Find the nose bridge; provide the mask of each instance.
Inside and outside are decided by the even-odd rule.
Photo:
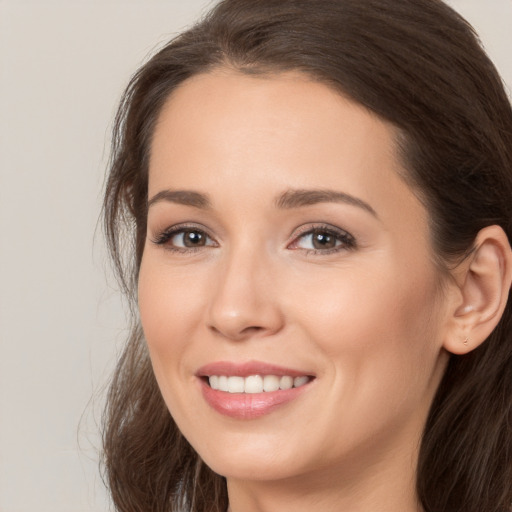
[[[212,292],[208,320],[210,329],[232,340],[244,339],[250,336],[271,334],[279,330],[282,324],[282,315],[272,282],[272,266],[266,250],[263,244],[256,244],[247,238],[232,245],[224,254],[218,267],[219,271]]]

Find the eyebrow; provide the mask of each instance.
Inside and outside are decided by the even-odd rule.
[[[367,203],[361,199],[346,193],[332,190],[319,189],[315,190],[298,189],[296,190],[289,190],[279,196],[276,201],[276,206],[281,209],[290,209],[313,205],[320,203],[332,202],[339,203],[344,203],[361,208],[378,218],[376,211]]]
[[[291,189],[278,196],[275,202],[276,207],[280,209],[291,209],[323,203],[330,202],[347,204],[361,208],[378,218],[378,216],[374,209],[367,203],[361,199],[346,193],[337,191],[320,189]],[[213,204],[207,195],[195,191],[183,190],[162,190],[152,197],[148,202],[148,209],[156,203],[164,201],[194,207],[200,209],[211,209]]]
[[[208,196],[199,192],[184,190],[162,190],[155,195],[149,200],[147,205],[148,209],[156,203],[164,201],[202,209],[210,209],[212,205]]]

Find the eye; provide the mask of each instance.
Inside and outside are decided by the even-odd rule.
[[[158,245],[163,245],[168,249],[184,252],[190,250],[198,249],[209,246],[216,246],[216,244],[206,232],[200,229],[192,227],[171,227],[160,234],[152,241]]]
[[[176,247],[201,247],[207,245],[207,235],[201,231],[195,230],[184,230],[173,235],[169,240],[170,243]]]
[[[343,230],[335,228],[323,226],[319,226],[308,230],[299,235],[289,247],[292,249],[302,249],[316,253],[321,253],[325,254],[355,248],[355,238],[347,232]]]

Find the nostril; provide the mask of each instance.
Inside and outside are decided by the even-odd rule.
[[[217,335],[225,337],[231,339],[235,340],[239,340],[256,335],[261,332],[265,331],[265,328],[260,326],[251,326],[239,329],[234,328],[232,329],[226,327],[223,329],[218,327],[212,324],[209,329]]]
[[[258,332],[264,330],[264,328],[259,326],[251,326],[246,328],[241,331],[243,333],[253,333]]]

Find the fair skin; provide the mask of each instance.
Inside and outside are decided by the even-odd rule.
[[[450,351],[467,351],[483,340],[504,307],[499,299],[480,334],[469,333],[487,306],[480,280],[465,294],[471,264],[462,265],[448,280],[435,263],[429,235],[427,211],[399,175],[402,170],[395,151],[393,127],[325,86],[294,73],[255,78],[224,69],[189,79],[175,91],[163,109],[155,130],[150,157],[148,234],[139,276],[139,308],[154,370],[165,401],[177,425],[206,463],[216,472],[227,477],[231,512],[345,511],[356,512],[420,512],[414,488],[419,439]],[[308,378],[299,391],[279,405],[256,410],[250,401],[258,395],[212,391],[208,384],[209,374],[228,374],[250,362],[248,373],[279,373],[270,369],[259,372],[253,369],[267,363]],[[510,266],[498,231],[482,236],[484,268],[505,268],[494,286],[487,284],[485,296],[503,297]],[[473,334],[469,347],[462,342],[468,334]]]

